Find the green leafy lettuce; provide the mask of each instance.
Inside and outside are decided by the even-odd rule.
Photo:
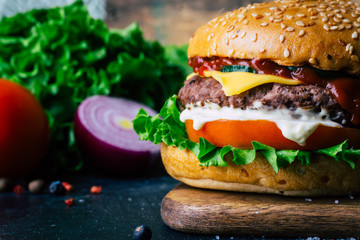
[[[86,97],[94,95],[109,95],[126,97],[139,101],[153,108],[160,110],[163,102],[181,87],[183,83],[185,66],[177,64],[181,58],[176,55],[187,56],[182,48],[177,49],[173,47],[167,51],[157,42],[145,41],[138,25],[134,23],[124,29],[109,29],[103,21],[92,19],[82,1],[77,1],[72,5],[43,10],[35,10],[0,20],[0,77],[19,83],[27,88],[40,100],[48,115],[51,128],[51,145],[47,159],[53,161],[56,169],[80,169],[82,165],[74,143],[74,137],[72,129],[72,121],[77,107]],[[175,60],[170,61],[169,57]]]
[[[194,143],[188,139],[184,123],[179,120],[180,113],[177,107],[175,95],[168,99],[158,115],[151,117],[142,109],[138,112],[137,116],[133,121],[135,131],[141,140],[149,140],[156,144],[163,142],[170,146],[175,146],[182,150],[186,148],[192,151],[199,160],[201,166],[217,166],[226,167],[225,155],[232,154],[234,164],[243,165],[251,163],[255,158],[257,152],[261,152],[277,174],[279,168],[284,167],[290,164],[297,158],[301,164],[306,165],[310,164],[311,155],[316,154],[323,154],[331,157],[338,161],[342,160],[347,162],[353,169],[355,166],[355,160],[360,158],[360,150],[348,149],[347,141],[332,147],[315,151],[285,150],[277,150],[271,147],[258,142],[252,141],[253,149],[249,150],[238,149],[231,146],[226,146],[221,148],[213,145],[204,138],[199,138],[199,143]]]

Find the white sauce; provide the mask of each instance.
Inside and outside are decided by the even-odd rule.
[[[193,120],[193,128],[197,130],[201,129],[205,123],[222,119],[223,120],[239,120],[243,121],[250,120],[266,120],[274,122],[281,131],[284,137],[297,143],[300,145],[304,146],[308,137],[314,132],[319,125],[322,125],[332,127],[341,127],[341,125],[330,120],[328,116],[327,110],[323,109],[320,113],[315,113],[309,110],[299,108],[294,111],[287,109],[268,110],[264,108],[260,102],[255,102],[251,107],[244,110],[231,107],[221,107],[213,103],[206,103],[201,108],[199,103],[186,105],[186,109],[180,114],[180,119],[183,123],[186,120]]]

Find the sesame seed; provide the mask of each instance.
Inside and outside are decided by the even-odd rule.
[[[329,31],[330,29],[330,27],[326,24],[324,24],[323,27],[326,31]]]
[[[232,49],[228,51],[228,55],[233,55],[235,51],[236,50]]]
[[[245,15],[241,14],[238,15],[238,20],[241,21],[245,19],[247,17]]]
[[[315,25],[315,22],[314,21],[310,21],[305,25],[307,26],[311,26]]]
[[[340,12],[340,9],[337,9],[333,12],[338,13]]]
[[[293,32],[295,29],[291,27],[287,27],[285,30],[289,32]]]
[[[245,31],[241,31],[240,36],[241,39],[245,37],[246,33]]]
[[[254,13],[252,14],[254,18],[259,19],[263,18],[263,15],[257,14],[255,12],[255,16],[254,17]]]
[[[343,21],[342,19],[343,23],[348,23],[352,22],[348,19],[343,19]]]
[[[215,29],[219,24],[219,22],[217,22],[214,26]]]
[[[353,52],[354,48],[353,46],[352,46],[350,46],[349,51],[350,56]]]
[[[311,16],[310,19],[312,20],[316,20],[320,17],[316,16]]]
[[[264,22],[259,25],[263,27],[269,26],[268,25],[268,23],[266,22]]]
[[[229,38],[226,38],[225,41],[226,45],[229,45]]]
[[[327,22],[329,20],[328,17],[326,17],[326,16],[322,18],[322,22]]]
[[[258,37],[257,33],[255,33],[251,39],[252,42],[256,42]]]
[[[290,53],[288,49],[286,48],[284,51],[284,57],[288,58],[290,55]]]
[[[340,24],[338,30],[340,30],[340,31],[344,29],[345,27],[345,26],[341,24],[341,26]]]
[[[298,21],[297,20],[296,25],[303,27],[305,26],[304,22],[300,21]]]
[[[300,30],[300,31],[298,35],[300,37],[301,37],[305,35],[305,31],[304,30]]]
[[[352,46],[349,42],[346,46],[345,50],[348,52],[351,46]]]
[[[270,21],[274,21],[274,17],[272,16],[270,16],[269,19]]]
[[[264,53],[266,51],[263,47],[261,50],[260,48],[260,53]]]
[[[355,62],[359,62],[360,61],[358,56],[354,55],[351,55],[351,60]]]
[[[228,32],[232,31],[235,27],[234,25],[231,25],[227,28],[226,32]]]
[[[258,15],[259,14],[255,13],[250,14],[255,18],[259,17],[258,16]]]
[[[333,31],[338,29],[338,26],[331,26],[330,29],[331,30]]]
[[[227,21],[223,21],[221,25],[223,26],[226,25]]]
[[[264,16],[271,16],[271,13],[267,12],[263,13],[266,15]]]
[[[319,13],[316,11],[315,10],[311,9],[311,11],[309,11],[311,16],[314,16],[317,15]],[[309,9],[310,10],[310,9]]]
[[[305,17],[307,16],[303,13],[297,13],[297,16],[301,18]]]
[[[273,23],[274,21],[274,23],[278,23],[282,22],[283,19],[274,19]]]
[[[234,39],[238,37],[238,35],[239,34],[235,33],[231,35],[230,39]]]
[[[346,43],[340,39],[338,39],[338,43],[342,46],[345,46]]]
[[[212,46],[213,51],[216,51],[217,47],[217,45],[214,41],[214,44]]]
[[[280,35],[279,39],[281,44],[282,43],[286,40],[285,39],[284,35]]]
[[[282,24],[280,25],[282,29],[285,29],[287,27],[284,23],[280,23]]]
[[[211,39],[211,35],[210,34],[207,38],[208,43]]]
[[[243,19],[243,24],[246,25],[247,25],[249,21],[246,19],[244,21]]]
[[[333,20],[338,23],[341,23],[342,21],[342,19],[340,18],[334,17]]]
[[[351,24],[347,24],[345,27],[347,28],[345,29],[351,29],[352,27],[352,25]],[[356,26],[355,23],[357,22],[354,22],[354,26]],[[359,25],[360,27],[360,24]]]
[[[278,8],[276,7],[270,7],[269,9],[273,11],[278,10]]]
[[[285,17],[289,19],[293,19],[295,17],[291,15],[285,15]]]
[[[343,16],[342,15],[338,13],[337,15],[336,13],[336,17],[341,18],[342,20]]]
[[[352,37],[353,39],[357,39],[359,36],[358,32],[354,31],[356,32],[353,32]]]
[[[357,17],[357,22],[360,22],[360,16],[358,19]]]
[[[358,22],[353,22],[354,27],[360,27],[360,23]],[[348,25],[351,26],[351,24]]]
[[[317,60],[314,58],[310,58],[309,61],[309,63],[314,65],[317,64]]]
[[[320,15],[320,16],[325,17],[326,15],[326,13],[325,12],[321,12]]]

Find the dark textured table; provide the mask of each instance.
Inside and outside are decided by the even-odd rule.
[[[179,183],[170,177],[162,169],[148,176],[133,178],[116,178],[90,174],[85,174],[63,177],[59,180],[71,182],[74,186],[73,192],[65,196],[53,196],[48,193],[34,194],[27,191],[22,195],[18,195],[12,192],[0,193],[0,239],[98,239],[114,240],[127,239],[132,239],[132,235],[136,226],[144,224],[151,228],[153,235],[153,239],[168,239],[255,239],[251,236],[207,236],[187,234],[175,231],[166,226],[161,219],[160,211],[161,199]],[[90,194],[89,189],[94,185],[102,185],[102,193],[98,195]],[[67,206],[63,200],[72,197],[76,200],[74,206]],[[259,235],[256,239],[265,239]]]

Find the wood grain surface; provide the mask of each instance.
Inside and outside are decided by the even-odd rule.
[[[360,236],[360,201],[352,197],[334,198],[299,198],[271,195],[266,195],[206,190],[193,188],[184,184],[180,184],[167,194],[162,201],[161,208],[161,215],[164,222],[170,227],[176,230],[184,232],[208,234],[246,234],[258,236],[277,237],[307,237],[312,236],[336,238],[337,237],[355,237]]]

